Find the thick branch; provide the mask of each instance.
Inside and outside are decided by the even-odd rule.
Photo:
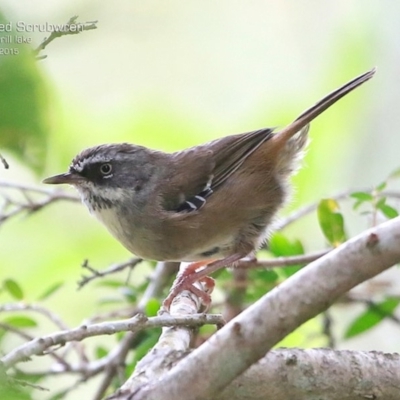
[[[311,392],[314,399],[337,400],[382,399],[389,400],[398,400],[400,391],[400,354],[386,354],[378,352],[366,352],[336,351],[329,349],[310,349],[306,350],[294,349],[279,349],[271,352],[230,384],[221,394],[216,396],[212,400],[240,400],[244,399],[261,400],[309,400]]]
[[[260,400],[309,400],[312,392],[312,399],[335,400],[350,400],[373,399],[398,400],[400,389],[400,355],[377,352],[366,352],[336,351],[329,349],[278,349],[270,352],[263,358],[253,365],[243,374],[237,378],[219,394],[213,397],[207,397],[208,400],[241,400],[245,399]],[[108,399],[120,400],[137,399],[134,395],[121,393]],[[187,394],[181,394],[177,399],[188,399]],[[179,363],[179,354],[177,353],[175,363]],[[200,382],[206,387],[207,382]]]
[[[303,323],[325,310],[339,297],[357,285],[371,278],[400,261],[400,217],[369,230],[345,243],[300,271],[270,292],[234,319],[165,375],[163,379],[151,382],[140,390],[132,397],[119,397],[151,400],[185,398],[186,400],[212,398],[254,363],[262,357],[278,342]]]

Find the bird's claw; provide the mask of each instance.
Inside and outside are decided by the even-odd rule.
[[[176,296],[183,291],[187,290],[192,293],[199,298],[207,310],[211,303],[211,297],[210,295],[213,290],[215,285],[215,281],[210,277],[206,276],[199,279],[193,271],[185,269],[182,273],[178,275],[168,295],[164,301],[162,305],[163,309],[168,310]],[[203,290],[193,285],[196,281],[202,283],[204,288]]]

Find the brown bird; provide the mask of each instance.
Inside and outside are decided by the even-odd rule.
[[[335,90],[303,113],[290,125],[275,133],[269,128],[222,138],[208,143],[170,154],[127,143],[101,145],[84,150],[73,159],[68,172],[45,179],[43,183],[54,184],[68,183],[75,186],[87,207],[129,251],[142,258],[163,261],[181,261],[194,262],[177,279],[163,306],[168,308],[176,294],[185,288],[200,295],[206,304],[210,302],[210,297],[193,286],[194,282],[203,279],[220,268],[231,265],[259,248],[265,240],[275,215],[286,199],[289,185],[288,179],[297,166],[306,144],[310,122],[334,103],[354,89],[373,77],[376,69],[372,69]]]

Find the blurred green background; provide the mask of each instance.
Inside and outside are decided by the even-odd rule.
[[[9,171],[0,167],[0,180],[41,185],[42,178],[66,170],[72,158],[83,148],[102,143],[127,141],[167,151],[174,151],[230,134],[271,126],[283,126],[331,90],[374,66],[379,68],[374,79],[336,105],[312,124],[310,145],[302,169],[293,180],[296,189],[293,199],[284,212],[350,188],[359,189],[377,184],[400,164],[398,126],[400,122],[398,73],[400,69],[400,3],[387,0],[352,2],[341,0],[262,1],[206,0],[188,2],[155,0],[143,1],[119,0],[112,2],[59,0],[55,2],[40,0],[0,0],[0,12],[4,21],[22,21],[33,24],[64,23],[73,15],[79,15],[80,22],[98,20],[98,29],[57,39],[44,50],[46,60],[34,61],[30,53],[48,34],[44,32],[19,32],[23,36],[32,38],[32,47],[21,47],[19,56],[0,56],[0,150],[10,164]],[[49,300],[48,306],[62,314],[68,324],[74,326],[97,310],[97,299],[103,292],[91,286],[76,293],[76,282],[81,275],[80,265],[87,257],[91,265],[100,269],[130,256],[80,204],[58,203],[31,216],[14,218],[0,228],[0,279],[15,277],[28,291],[31,301],[53,282],[64,282],[64,289]],[[291,238],[301,237],[309,251],[324,246],[314,215],[287,231]],[[345,342],[344,347],[393,351],[397,345],[390,337],[380,340],[385,324],[367,337]],[[369,225],[367,220],[356,222],[350,232],[355,233]],[[135,272],[135,279],[142,280],[149,271],[143,268]],[[345,320],[351,317],[340,314]]]

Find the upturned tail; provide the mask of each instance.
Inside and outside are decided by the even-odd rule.
[[[376,71],[376,68],[375,68],[355,78],[329,94],[305,111],[294,121],[291,124],[284,128],[270,139],[275,142],[275,146],[284,145],[291,137],[305,128],[310,122],[340,99],[373,77]],[[304,132],[308,131],[308,127]]]

